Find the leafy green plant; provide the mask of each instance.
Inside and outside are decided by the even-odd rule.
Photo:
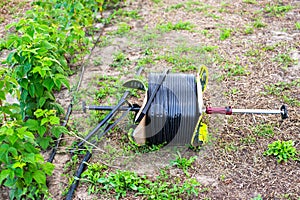
[[[259,194],[255,197],[250,199],[253,200],[263,200],[262,196]]]
[[[285,69],[294,64],[296,64],[296,60],[293,59],[289,54],[285,53],[281,53],[279,54],[272,60],[275,61],[281,64],[283,69]]]
[[[264,9],[265,12],[268,13],[273,16],[278,16],[276,17],[282,16],[287,12],[293,9],[294,8],[290,5],[272,5],[268,4]]]
[[[281,163],[282,161],[286,162],[290,159],[299,161],[299,158],[296,156],[299,154],[294,146],[294,141],[290,140],[288,141],[284,141],[278,140],[268,145],[268,149],[264,152],[264,155],[271,156],[275,156],[277,160],[278,163]]]
[[[262,137],[266,137],[269,138],[274,136],[274,129],[272,125],[268,124],[263,124],[259,125],[253,128],[253,133],[257,135]]]
[[[169,22],[165,24],[159,24],[155,27],[162,32],[169,32],[173,30],[182,30],[193,31],[194,25],[192,24],[193,23],[180,21],[178,22],[174,24],[173,24],[170,22]]]
[[[182,155],[178,152],[177,151],[176,159],[171,161],[171,165],[174,166],[175,166],[183,170],[186,175],[188,175],[188,171],[187,171],[189,167],[191,167],[193,163],[194,163],[197,158],[197,156],[193,156],[188,159],[181,156]]]
[[[283,98],[284,102],[287,103],[291,105],[300,106],[300,101],[295,98],[292,93],[300,84],[300,79],[297,79],[291,82],[283,82],[285,81],[279,82],[274,84],[266,85],[264,87],[266,91],[264,94],[271,94],[281,98]]]
[[[65,87],[69,89],[68,75],[71,71],[68,65],[77,62],[87,51],[91,43],[86,33],[93,29],[93,18],[97,11],[101,11],[108,1],[99,1],[46,0],[32,2],[32,10],[27,11],[23,18],[18,21],[7,26],[8,34],[1,42],[0,48],[9,50],[10,52],[5,62],[5,66],[0,68],[0,120],[0,185],[10,188],[10,199],[42,199],[48,197],[48,190],[46,182],[46,176],[51,175],[54,167],[51,163],[46,163],[40,153],[41,149],[47,149],[53,140],[61,134],[69,131],[64,127],[60,126],[59,114],[63,112],[62,107],[56,102],[54,93]],[[6,99],[7,93],[18,99],[19,104],[7,104]]]
[[[244,32],[246,34],[252,34],[254,31],[253,27],[252,27],[248,25],[248,26],[245,27]]]
[[[223,28],[225,29],[221,29],[220,36],[219,38],[221,41],[225,40],[231,36],[232,31],[233,30],[229,29]]]
[[[249,74],[249,71],[248,73],[247,68],[240,65],[230,64],[226,63],[224,67],[223,67],[225,71],[227,76],[229,77],[234,76],[244,76]]]
[[[128,24],[124,22],[120,22],[118,25],[118,26],[117,30],[112,33],[120,35],[124,35],[129,32],[130,32],[131,28],[132,27]]]
[[[145,175],[139,175],[135,172],[118,170],[114,172],[108,172],[108,168],[101,164],[96,163],[94,164],[89,164],[87,169],[82,175],[81,181],[89,183],[88,193],[103,193],[108,195],[109,193],[114,195],[116,199],[126,197],[128,193],[134,193],[135,196],[140,196],[144,198],[156,200],[161,199],[170,199],[186,197],[190,197],[197,196],[199,192],[198,186],[199,188],[200,184],[194,179],[187,179],[181,182],[184,183],[175,183],[171,182],[168,172],[165,170],[161,170],[159,175],[153,180],[148,179]]]
[[[254,28],[262,28],[267,26],[265,23],[264,24],[260,18],[256,18],[253,23],[254,24],[252,24]]]
[[[123,69],[122,68],[130,65],[131,63],[130,61],[123,52],[116,52],[118,53],[114,53],[113,58],[113,63],[109,65],[112,67],[119,68]]]
[[[243,0],[244,3],[251,4],[255,4],[255,5],[259,3],[255,0]]]

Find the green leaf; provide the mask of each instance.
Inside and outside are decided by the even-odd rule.
[[[13,164],[12,168],[18,168],[18,167],[22,169],[23,169],[24,166],[26,166],[26,163],[21,162],[17,162]]]
[[[22,158],[22,160],[23,162],[32,163],[34,164],[35,162],[35,154],[33,153],[28,153],[23,155],[25,156]]]
[[[24,78],[22,78],[20,82],[19,81],[20,86],[27,90],[28,90],[28,79]]]
[[[46,150],[48,147],[51,140],[52,140],[51,137],[47,136],[48,137],[38,137],[37,140],[38,144],[42,147],[43,150]]]
[[[7,138],[12,145],[14,145],[14,143],[20,138],[15,134],[7,136]]]
[[[32,131],[38,130],[39,124],[39,122],[37,120],[29,119],[25,122],[25,124],[28,128],[30,130],[34,130]]]
[[[39,134],[40,137],[44,137],[42,136],[46,133],[47,129],[47,128],[43,126],[39,126],[37,130]]]
[[[43,86],[47,88],[48,91],[51,91],[54,86],[54,81],[49,77],[47,77],[43,82]]]
[[[55,167],[54,164],[47,162],[43,165],[43,170],[47,175],[51,175]]]
[[[17,155],[18,157],[18,154],[17,149],[13,147],[9,147],[7,151],[7,153],[11,153],[12,155],[16,157]]]
[[[2,170],[0,174],[0,186],[2,184],[3,180],[7,178],[8,177],[10,173],[10,169],[5,169],[7,170]]]
[[[51,125],[56,125],[60,123],[60,119],[58,117],[54,116],[50,116],[50,120],[49,120]]]
[[[5,92],[4,91],[0,91],[0,100],[5,100],[6,99]]]
[[[24,177],[25,184],[27,185],[31,184],[32,180],[32,176],[33,177],[31,172],[25,172]]]
[[[50,120],[47,118],[43,118],[41,121],[41,126],[42,126]]]
[[[63,133],[68,133],[68,131],[66,127],[60,126],[55,126],[51,129],[51,133],[57,138]]]
[[[32,175],[33,179],[38,183],[44,185],[46,184],[46,176],[44,172],[40,170],[35,171]]]
[[[46,98],[42,97],[39,99],[39,107],[41,107],[45,104],[46,100]]]
[[[34,98],[35,96],[35,89],[34,84],[30,84],[29,86],[29,90],[28,90],[31,97]]]
[[[35,93],[37,97],[43,97],[44,91],[44,87],[41,87],[40,83],[35,83],[34,85],[35,89]]]

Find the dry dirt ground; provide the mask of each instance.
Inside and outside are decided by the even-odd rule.
[[[204,96],[205,105],[224,106],[230,105],[236,108],[249,108],[278,109],[284,102],[289,108],[289,118],[283,121],[278,116],[260,115],[204,116],[209,128],[210,140],[198,153],[181,147],[175,151],[164,148],[158,151],[144,154],[134,153],[126,147],[128,141],[124,136],[128,128],[128,120],[122,123],[98,144],[90,163],[100,162],[108,164],[113,169],[125,169],[149,176],[156,176],[161,168],[169,165],[170,161],[175,158],[176,151],[180,151],[182,156],[187,157],[197,155],[197,160],[189,171],[192,177],[196,178],[207,189],[194,199],[250,199],[260,195],[264,199],[300,199],[300,163],[292,160],[285,163],[278,164],[275,158],[262,156],[269,144],[277,140],[293,140],[298,151],[300,150],[300,30],[295,24],[300,22],[300,0],[288,1],[246,0],[230,1],[152,0],[127,0],[122,10],[137,12],[141,18],[135,19],[124,16],[117,16],[111,25],[104,27],[101,39],[92,53],[84,71],[82,82],[76,95],[76,101],[69,125],[75,133],[64,137],[54,161],[56,168],[53,176],[49,178],[49,189],[54,199],[62,199],[71,178],[77,166],[77,161],[70,162],[71,157],[67,150],[70,144],[95,127],[99,115],[93,111],[83,114],[80,103],[84,100],[91,104],[113,104],[120,94],[122,81],[132,78],[137,66],[142,65],[145,69],[142,75],[146,77],[150,71],[162,71],[169,66],[174,72],[195,73],[196,71],[192,66],[206,65],[209,70],[209,84]],[[108,197],[98,195],[88,195],[86,183],[79,185],[74,199],[107,199]],[[174,24],[188,22],[193,26],[190,30],[165,30],[167,22]],[[68,91],[62,91],[58,96],[58,101],[67,107],[72,97]],[[96,99],[103,88],[110,88],[106,90],[114,95],[105,99]],[[292,9],[284,13],[275,13],[278,5],[292,5]],[[122,53],[125,57],[124,62],[118,66],[112,67],[116,62],[116,55]],[[271,135],[263,134],[262,125],[269,125],[273,130]],[[80,72],[71,77],[72,85],[76,85]],[[267,89],[269,85],[278,92],[270,94]],[[140,104],[141,99],[131,98],[131,102],[135,101]],[[182,172],[174,170],[173,173],[182,176]],[[227,33],[228,38],[222,40]],[[268,10],[268,5],[274,9]],[[103,14],[110,15],[111,11]],[[132,195],[125,198],[132,199]]]

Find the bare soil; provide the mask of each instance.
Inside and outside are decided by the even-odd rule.
[[[68,149],[71,143],[94,128],[98,121],[90,116],[97,116],[91,111],[85,114],[81,111],[81,101],[86,101],[90,104],[95,103],[103,104],[114,103],[116,97],[96,102],[94,96],[98,89],[101,75],[118,77],[122,81],[132,78],[139,60],[145,57],[145,50],[150,49],[155,57],[174,53],[177,47],[196,47],[215,46],[217,50],[196,54],[192,52],[185,52],[190,58],[197,61],[199,65],[205,64],[209,70],[209,84],[204,96],[205,105],[220,106],[230,105],[236,108],[247,108],[278,109],[283,103],[287,104],[289,111],[289,118],[282,121],[279,116],[259,115],[205,116],[205,120],[208,124],[211,137],[210,141],[197,153],[186,148],[179,148],[175,150],[164,148],[156,152],[144,154],[135,154],[124,151],[124,136],[128,130],[128,120],[123,121],[117,128],[98,143],[90,163],[99,162],[108,164],[112,170],[117,169],[131,170],[152,177],[158,175],[160,169],[169,165],[170,161],[175,158],[176,151],[180,151],[181,155],[186,157],[197,155],[197,159],[189,173],[203,185],[209,189],[199,194],[196,199],[250,199],[261,195],[263,199],[285,199],[300,200],[300,162],[294,161],[278,164],[275,158],[262,156],[269,144],[277,140],[293,140],[298,151],[300,151],[300,106],[284,100],[282,95],[266,94],[265,86],[281,82],[289,83],[300,79],[300,30],[295,28],[295,23],[300,21],[300,1],[280,1],[285,5],[292,5],[293,9],[281,16],[275,16],[263,10],[268,4],[275,5],[281,4],[276,1],[259,0],[256,4],[244,3],[247,1],[213,1],[163,0],[159,3],[143,0],[127,0],[123,9],[129,11],[137,10],[141,18],[126,20],[132,29],[123,35],[110,33],[118,29],[118,21],[125,20],[120,17],[115,20],[113,24],[103,28],[103,35],[107,37],[109,41],[107,45],[103,45],[103,41],[96,46],[84,71],[82,83],[79,88],[78,97],[68,126],[72,128],[74,133],[64,137],[61,145],[53,163],[56,167],[53,176],[48,178],[49,190],[54,199],[62,199],[71,178],[78,165],[76,160],[73,164]],[[174,24],[180,22],[189,22],[194,25],[193,31],[179,30],[163,33],[157,30],[157,25],[169,22]],[[145,70],[142,75],[146,77],[149,72],[156,71],[162,72],[166,67],[174,68],[174,64],[163,60],[156,60],[152,63],[144,65]],[[74,199],[109,199],[105,196],[88,194],[86,184],[80,184],[76,191]],[[114,56],[117,52],[123,52],[131,64],[121,69],[111,67]],[[262,124],[271,124],[274,128],[274,136],[266,137],[255,134],[254,128]],[[226,69],[227,63],[243,66],[247,71],[246,75],[231,76]],[[285,88],[293,100],[300,101],[300,90],[299,83],[291,88]],[[71,99],[71,94],[66,90],[58,94],[58,101],[67,107]],[[285,66],[288,61],[281,62],[275,59],[282,54],[292,57],[295,61]],[[228,39],[220,40],[220,32],[225,29],[230,29],[231,33]],[[73,85],[77,84],[80,72],[70,78]],[[257,20],[267,26],[259,28],[252,26]],[[246,34],[245,30],[249,26],[253,28],[253,33]],[[133,98],[129,100],[141,104],[141,99]],[[146,36],[150,37],[152,33],[156,36],[147,41]],[[173,173],[183,176],[175,168]],[[184,73],[196,73],[192,69]],[[124,199],[132,199],[137,197],[129,196]],[[67,163],[71,163],[71,167],[65,167]],[[115,86],[121,90],[121,86]],[[174,6],[180,4],[184,6]]]

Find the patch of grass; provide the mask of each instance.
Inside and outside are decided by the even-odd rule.
[[[250,135],[247,136],[242,138],[241,137],[240,141],[245,144],[255,144],[256,142],[256,141],[255,137],[254,137]]]
[[[264,24],[260,18],[256,18],[253,23],[254,24],[252,24],[254,28],[262,28],[267,26],[265,23]]]
[[[157,4],[162,2],[162,0],[150,0],[153,2]]]
[[[225,28],[220,30],[220,34],[219,38],[221,41],[225,40],[231,36],[232,30],[233,29],[229,29]]]
[[[296,29],[299,30],[300,30],[300,22],[296,22],[295,25]]]
[[[189,159],[182,157],[180,153],[178,152],[177,151],[176,159],[171,161],[171,165],[174,166],[175,166],[183,170],[186,175],[189,176],[187,169],[190,168],[197,158],[196,156],[190,157]]]
[[[118,53],[114,53],[113,56],[113,62],[114,63],[110,64],[110,68],[111,67],[122,69],[124,67],[126,67],[130,65],[131,63],[131,62],[123,52],[116,52]]]
[[[244,31],[245,34],[252,34],[254,31],[253,27],[248,25],[249,26],[245,26]]]
[[[264,9],[265,12],[272,16],[280,17],[281,16],[285,16],[283,15],[294,8],[290,5],[272,5],[268,4]]]
[[[238,146],[237,146],[232,142],[230,143],[226,143],[225,147],[224,148],[226,152],[237,151],[238,150]]]
[[[166,9],[167,13],[168,11],[177,10],[185,7],[186,6],[182,3],[177,3],[179,4],[172,5]]]
[[[115,13],[116,16],[124,17],[132,19],[140,19],[141,17],[138,12],[139,11],[133,10],[129,10],[131,11],[120,9],[118,9]]]
[[[137,196],[142,198],[153,199],[166,199],[166,196],[168,199],[183,198],[190,198],[195,197],[199,194],[200,190],[200,184],[194,178],[189,178],[184,180],[175,178],[177,177],[172,177],[167,170],[160,170],[160,175],[154,178],[149,179],[146,175],[139,175],[135,172],[118,170],[114,171],[110,171],[107,166],[97,163],[89,164],[87,169],[82,175],[81,181],[89,183],[88,186],[88,194],[101,194],[107,196],[105,197],[114,195],[115,199],[124,198],[132,195]]]
[[[263,200],[262,196],[259,194],[255,197],[251,198],[251,200]]]
[[[169,11],[181,9],[183,8],[185,11],[190,12],[204,12],[208,10],[211,6],[210,6],[198,1],[188,1],[184,3],[180,3],[172,5],[166,9],[167,13]]]
[[[296,98],[293,97],[293,93],[299,88],[300,84],[300,79],[298,79],[291,82],[278,82],[274,84],[266,85],[265,84],[264,88],[266,92],[262,94],[268,95],[266,94],[269,94],[274,95],[278,97],[283,98],[284,102],[290,105],[295,106],[300,106],[300,101]]]
[[[246,67],[239,65],[234,64],[230,64],[226,63],[223,68],[225,70],[226,74],[228,77],[235,76],[244,76],[249,74],[251,72],[248,72]]]
[[[241,91],[237,88],[233,88],[229,91],[224,93],[225,95],[226,96],[235,95],[239,93]]]
[[[93,60],[93,64],[96,66],[98,66],[102,64],[103,62],[102,61],[102,57],[97,57]]]
[[[294,64],[296,64],[296,60],[292,59],[290,55],[287,53],[282,53],[278,54],[274,59],[273,57],[273,61],[275,61],[281,64],[281,65],[283,69],[287,69],[289,67]]]
[[[95,93],[95,96],[96,102],[102,102],[110,96],[111,97],[115,97],[119,87],[119,79],[118,77],[103,75],[102,75],[97,79],[99,88]]]
[[[193,31],[193,28],[196,26],[191,23],[192,22],[186,22],[180,21],[174,24],[170,22],[163,24],[159,24],[156,26],[156,30],[157,29],[162,32],[169,32],[173,30],[182,30]]]
[[[168,54],[156,56],[155,60],[163,60],[173,65],[174,65],[174,70],[176,69],[182,72],[190,71],[195,70],[197,69],[196,62],[196,61],[189,57],[185,55],[181,55],[180,53],[176,53],[172,54],[168,53]]]
[[[255,0],[243,0],[243,3],[251,4],[255,4],[255,5],[259,3]]]
[[[268,124],[260,124],[262,125],[258,125],[252,129],[254,134],[258,136],[265,137],[265,138],[269,138],[274,136],[274,127],[272,125]]]
[[[120,22],[118,25],[118,26],[117,30],[112,32],[113,34],[120,35],[124,35],[130,32],[131,28],[132,27],[128,24],[124,22]]]
[[[206,29],[202,30],[201,32],[205,37],[210,38],[213,36],[210,32],[209,34],[209,31]]]

